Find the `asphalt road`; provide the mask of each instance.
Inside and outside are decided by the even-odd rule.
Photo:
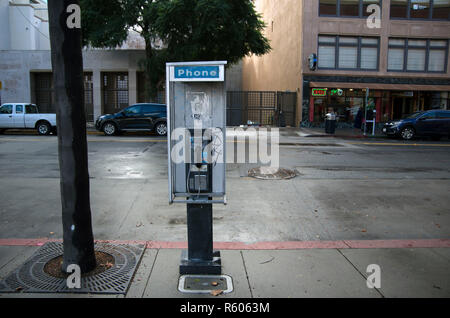
[[[214,240],[224,242],[242,242],[381,239],[405,239],[450,238],[450,142],[446,140],[435,142],[420,140],[409,142],[385,139],[307,138],[284,132],[280,139],[280,165],[285,168],[297,169],[299,176],[291,180],[267,181],[249,178],[246,171],[255,165],[229,164],[227,170],[227,188],[228,206],[214,205]],[[148,135],[128,135],[117,137],[89,135],[89,166],[91,181],[91,201],[95,239],[178,241],[186,241],[186,207],[182,205],[168,205],[167,184],[167,146],[164,139]],[[7,134],[0,137],[0,238],[62,238],[59,187],[59,175],[56,137],[42,137],[30,134],[22,135]]]

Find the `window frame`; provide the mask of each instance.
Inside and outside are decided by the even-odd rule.
[[[148,113],[156,113],[160,110],[157,109],[157,105],[151,104],[142,104],[141,107],[142,107],[141,109],[141,113],[145,114]],[[145,110],[146,107],[150,108],[151,106],[151,111]]]
[[[417,73],[425,73],[446,74],[447,72],[448,65],[449,43],[449,39],[434,39],[412,38],[405,38],[390,37],[388,40],[388,53],[387,55],[388,59],[387,68],[387,72]],[[425,49],[425,70],[408,70],[408,53],[409,49]],[[431,50],[441,50],[445,51],[444,66],[443,71],[429,71],[429,59]],[[389,50],[392,49],[403,49],[403,70],[395,70],[389,69]],[[434,47],[430,45],[431,41],[446,41],[446,47]],[[408,41],[413,41],[416,40],[426,41],[425,47],[421,46],[409,45]],[[404,45],[390,44],[389,42],[390,39],[404,40]]]
[[[437,111],[437,118],[440,119],[446,120],[450,120],[450,113],[449,111],[445,111],[441,110],[439,111]],[[443,117],[439,117],[443,114],[445,114],[445,116]]]
[[[25,110],[25,114],[39,114],[39,110],[37,106],[32,104],[26,104],[24,110]],[[37,112],[28,112],[27,107],[29,110],[31,106],[31,109],[35,110]]]
[[[0,106],[0,110],[1,110],[1,109],[5,107],[6,110],[6,107],[11,107],[11,112],[9,113],[3,113],[0,111],[0,114],[1,115],[12,115],[14,110],[14,105],[12,104],[5,104]]]
[[[375,72],[379,72],[380,62],[380,47],[381,41],[380,37],[372,36],[353,36],[347,35],[345,36],[335,35],[319,34],[317,38],[318,43],[317,50],[317,54],[319,57],[319,47],[324,46],[335,47],[335,64],[334,68],[324,67],[318,67],[319,70],[343,70],[354,71]],[[339,68],[339,53],[341,45],[343,47],[357,47],[357,64],[356,68]],[[377,48],[377,64],[376,68],[372,69],[365,68],[361,68],[361,57],[362,48]],[[340,43],[340,38],[357,38],[357,44],[345,43]],[[336,38],[334,43],[326,42],[320,42],[320,36],[332,37]],[[377,39],[377,44],[362,44],[362,39],[366,39],[364,38]]]
[[[142,105],[134,105],[130,106],[124,109],[123,112],[126,115],[137,115],[142,114]],[[134,108],[138,109],[138,112],[131,112],[128,110],[134,109]]]
[[[390,19],[393,20],[403,20],[424,21],[450,21],[450,13],[448,18],[446,19],[441,19],[433,18],[434,4],[434,0],[430,0],[429,4],[430,6],[429,11],[428,18],[411,18],[411,0],[407,0],[406,15],[407,15],[405,18],[401,17],[393,17],[389,14]],[[391,14],[391,8],[393,7],[390,7],[390,12]]]
[[[331,17],[344,18],[363,19],[367,19],[368,17],[369,16],[365,16],[363,11],[364,5],[364,0],[357,0],[359,1],[358,6],[358,16],[351,16],[341,15],[341,0],[336,0],[336,15],[325,14],[321,14],[320,11],[320,0],[317,2],[319,3],[318,8],[318,16],[321,17]],[[383,0],[379,0],[380,11],[380,15],[382,15],[382,6]]]

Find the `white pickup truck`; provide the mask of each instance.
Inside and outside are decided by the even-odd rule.
[[[0,134],[4,132],[7,129],[36,129],[40,135],[48,135],[53,132],[56,133],[56,114],[40,114],[36,105],[27,103],[5,103],[0,108]]]

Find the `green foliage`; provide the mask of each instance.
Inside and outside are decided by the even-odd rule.
[[[114,0],[115,1],[105,0],[80,0],[80,4],[82,16],[82,24],[83,44],[98,48],[113,48],[122,44],[127,39],[129,23],[128,18],[125,15],[125,7],[122,1]]]
[[[151,87],[150,95],[155,97],[157,88],[165,74],[165,63],[169,61],[175,62],[186,61],[217,60],[226,60],[229,64],[233,64],[249,54],[263,55],[271,50],[269,42],[263,35],[265,25],[260,16],[256,13],[252,0],[80,0],[82,12],[82,28],[84,43],[96,47],[115,47],[120,45],[126,40],[129,28],[133,28],[142,35],[146,43],[146,60],[140,63],[146,72],[148,82]],[[165,45],[164,49],[156,50],[151,47],[155,39],[162,39]]]
[[[171,1],[164,1],[159,5],[158,16],[155,27],[159,35],[167,44],[170,58],[175,61],[223,60],[227,60],[231,64],[238,62],[242,58],[250,54],[262,55],[270,51],[269,41],[262,35],[265,25],[260,16],[255,12],[253,3],[249,0],[173,0]]]

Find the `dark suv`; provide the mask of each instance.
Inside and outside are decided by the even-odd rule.
[[[417,136],[429,136],[439,140],[442,137],[450,137],[450,110],[432,110],[428,111],[417,112],[403,119],[386,123],[383,128],[383,133],[389,136],[399,136],[406,140],[410,140]]]
[[[115,135],[125,131],[155,131],[159,136],[163,136],[167,134],[167,118],[166,105],[160,104],[149,104],[138,104],[130,106],[115,114],[111,115],[109,114],[101,116],[96,120],[95,126],[97,130],[102,131],[109,136]]]

